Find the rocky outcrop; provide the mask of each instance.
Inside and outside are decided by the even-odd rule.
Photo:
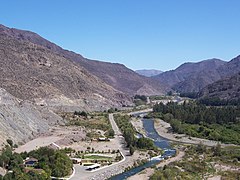
[[[4,89],[0,88],[0,145],[3,145],[6,141],[6,139],[12,139],[16,143],[22,142],[26,142],[31,139],[35,136],[44,133],[48,132],[51,127],[57,124],[62,124],[64,123],[61,117],[60,117],[45,107],[35,106],[32,102],[20,100],[21,99],[16,98],[10,94]]]

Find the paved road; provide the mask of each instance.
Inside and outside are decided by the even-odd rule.
[[[125,149],[125,141],[123,136],[115,121],[114,120],[113,114],[109,114],[109,119],[113,129],[115,133],[114,141],[117,143],[118,148],[122,153],[125,157],[125,160],[121,162],[111,165],[111,166],[100,169],[94,172],[90,172],[83,169],[85,168],[79,165],[74,165],[75,169],[75,175],[70,179],[73,180],[83,180],[92,179],[96,180],[99,179],[101,180],[106,179],[112,175],[110,174],[115,174],[120,171],[124,169],[124,167],[128,166],[128,164],[131,160],[132,162],[131,156],[127,156],[125,155],[129,155],[129,150]]]

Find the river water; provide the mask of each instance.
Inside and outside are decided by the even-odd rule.
[[[170,157],[176,154],[176,150],[171,148],[168,140],[160,136],[159,136],[154,127],[154,120],[152,119],[144,119],[144,118],[142,119],[144,128],[146,132],[147,137],[152,139],[157,147],[159,147],[165,151],[161,157],[162,158]],[[118,175],[111,177],[110,180],[123,180],[128,178],[129,177],[134,175],[143,170],[156,164],[162,160],[160,159],[156,159],[154,160],[148,161],[148,162],[142,165],[125,172],[122,173]]]

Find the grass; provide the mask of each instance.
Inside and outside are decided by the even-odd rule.
[[[84,158],[86,159],[99,160],[111,160],[114,158],[105,156],[97,155],[85,155]]]

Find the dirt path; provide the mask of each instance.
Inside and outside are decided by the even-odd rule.
[[[21,146],[14,151],[18,153],[25,152],[23,151],[29,152],[40,147],[48,146],[49,145],[53,142],[55,142],[61,139],[61,137],[53,136],[50,136],[46,137],[40,137],[33,140]]]

